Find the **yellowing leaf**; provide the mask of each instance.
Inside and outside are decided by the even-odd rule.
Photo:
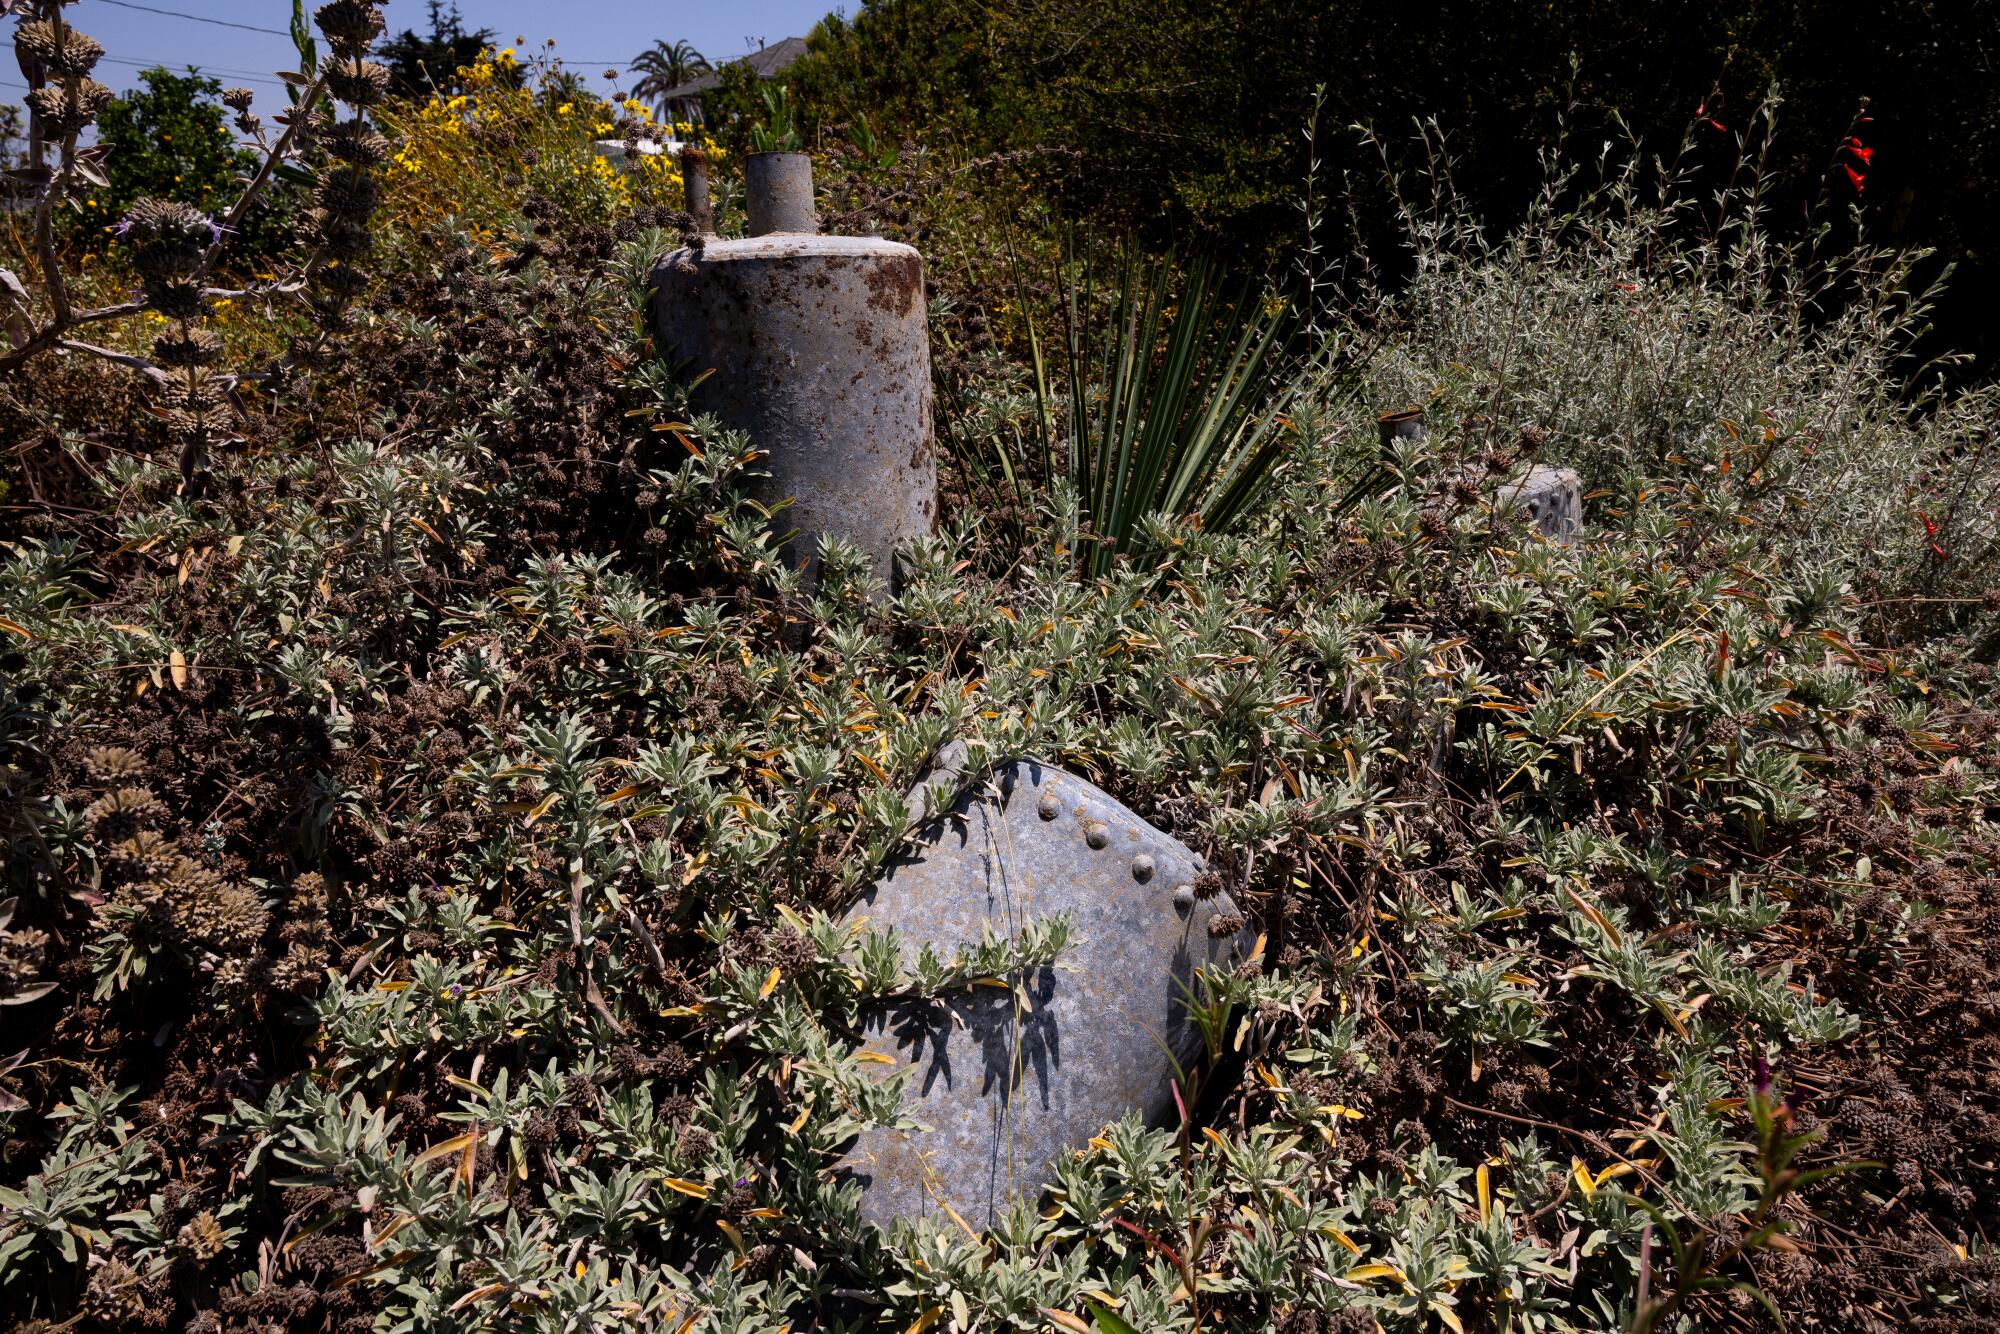
[[[943,1310],[942,1306],[935,1305],[925,1309],[907,1328],[904,1334],[921,1334],[937,1321]]]
[[[170,674],[176,688],[185,688],[188,678],[188,669],[186,659],[179,649],[170,651],[169,660]]]
[[[854,1053],[854,1059],[858,1062],[891,1065],[895,1064],[894,1059],[877,1052],[861,1050]]]
[[[24,639],[32,639],[33,635],[24,627],[10,620],[0,618],[0,629]]]
[[[667,1188],[689,1197],[699,1199],[707,1199],[709,1194],[707,1187],[698,1183],[675,1177],[664,1177],[662,1182]]]
[[[427,1149],[414,1160],[412,1166],[421,1166],[428,1162],[452,1155],[461,1154],[478,1139],[475,1131],[446,1140]]]
[[[1357,1257],[1361,1254],[1361,1248],[1346,1234],[1338,1228],[1331,1225],[1325,1225],[1320,1229],[1322,1233],[1330,1238]]]
[[[1392,1278],[1400,1282],[1404,1279],[1403,1273],[1397,1266],[1381,1263],[1372,1263],[1351,1268],[1344,1276],[1350,1281],[1360,1283],[1385,1278]]]
[[[1045,1307],[1041,1307],[1041,1312],[1053,1324],[1062,1329],[1072,1331],[1076,1334],[1092,1334],[1091,1326],[1086,1322],[1074,1314]]]
[[[760,988],[758,996],[760,1001],[768,998],[777,987],[781,979],[781,970],[774,966]]]
[[[723,1232],[739,1255],[745,1255],[747,1250],[742,1235],[731,1223],[724,1219],[717,1219],[717,1226]]]

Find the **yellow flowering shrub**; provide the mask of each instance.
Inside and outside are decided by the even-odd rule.
[[[477,231],[494,231],[516,212],[525,193],[550,198],[566,217],[607,222],[641,204],[684,206],[684,188],[676,154],[631,152],[622,163],[608,156],[600,141],[624,139],[635,127],[640,139],[696,140],[714,157],[723,151],[699,128],[683,122],[655,122],[652,108],[632,98],[616,104],[555,80],[550,69],[539,65],[528,77],[511,48],[488,52],[458,71],[463,91],[384,106],[378,120],[397,148],[384,170],[384,218],[415,229],[453,216]]]

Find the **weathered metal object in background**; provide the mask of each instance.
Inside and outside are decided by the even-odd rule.
[[[787,558],[816,565],[820,535],[833,534],[858,545],[871,559],[877,581],[892,582],[895,545],[933,530],[937,505],[930,360],[922,259],[910,246],[875,238],[820,236],[814,232],[809,158],[800,154],[763,154],[750,157],[745,200],[756,236],[713,240],[671,254],[655,271],[654,323],[662,352],[694,374],[709,373],[694,391],[694,407],[745,433],[766,453],[769,473],[758,494],[767,504],[791,498],[777,523],[798,530]]]
[[[1426,438],[1427,429],[1425,412],[1418,408],[1378,414],[1378,429],[1381,456],[1386,460],[1393,456],[1396,445],[1403,440],[1420,441]]]
[[[1580,475],[1572,469],[1537,463],[1531,466],[1520,478],[1500,490],[1499,509],[1520,508],[1544,535],[1555,542],[1575,542],[1582,534],[1582,489]]]
[[[1023,758],[998,766],[946,812],[931,819],[915,850],[879,881],[848,914],[874,929],[899,928],[907,964],[926,943],[944,960],[980,942],[983,926],[1008,939],[1036,919],[1067,911],[1076,934],[1056,965],[1005,980],[1012,985],[977,985],[878,1008],[869,1018],[866,1048],[914,1070],[903,1107],[926,1131],[872,1130],[860,1136],[841,1168],[863,1184],[862,1216],[878,1224],[935,1215],[945,1203],[976,1227],[996,1220],[1017,1195],[1032,1203],[1049,1181],[1048,1165],[1130,1111],[1160,1122],[1174,1114],[1173,1067],[1199,1061],[1202,1044],[1183,1007],[1198,965],[1234,965],[1245,953],[1241,932],[1212,937],[1210,923],[1236,910],[1226,894],[1201,901],[1193,888],[1204,866],[1191,851],[1079,776]],[[954,745],[939,757],[933,776],[962,777],[963,747]]]
[[[771,152],[748,155],[745,162],[746,204],[749,236],[759,236],[780,233],[812,235],[818,231],[809,154],[794,152]]]
[[[708,157],[704,150],[692,146],[684,149],[681,161],[686,209],[692,220],[697,235],[706,236],[713,234],[713,210],[708,171]]]

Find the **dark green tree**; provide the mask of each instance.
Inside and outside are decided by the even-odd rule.
[[[495,33],[490,27],[467,31],[456,0],[447,5],[441,0],[428,0],[429,35],[421,35],[411,28],[381,41],[375,56],[390,69],[392,92],[402,96],[425,96],[434,89],[445,90],[457,87],[459,67],[472,65],[483,50],[494,42]]]

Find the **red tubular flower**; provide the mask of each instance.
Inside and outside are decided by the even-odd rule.
[[[1937,542],[1938,527],[1925,512],[1918,510],[1917,515],[1921,523],[1926,541],[1933,553],[1942,561],[1948,561],[1950,558],[1948,554]]]
[[[1861,193],[1865,188],[1865,179],[1862,173],[1847,165],[1842,163],[1842,169],[1857,194]]]

